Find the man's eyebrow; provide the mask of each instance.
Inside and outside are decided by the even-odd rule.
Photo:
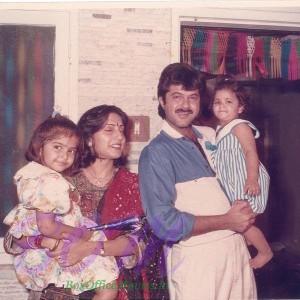
[[[177,91],[173,91],[175,92],[170,92],[171,97],[172,96],[177,95],[182,95],[184,94]]]
[[[117,124],[119,123],[108,123],[104,126],[110,125],[111,126],[124,126],[124,124],[123,123]]]

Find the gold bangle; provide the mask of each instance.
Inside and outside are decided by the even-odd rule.
[[[55,244],[52,249],[50,249],[48,250],[52,252],[55,251],[57,249],[61,240],[56,240]]]

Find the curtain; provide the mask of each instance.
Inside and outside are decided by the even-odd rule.
[[[1,221],[12,207],[17,203],[16,191],[13,182],[13,177],[15,173],[25,162],[24,153],[34,128],[44,119],[51,114],[54,101],[54,55],[55,27],[45,27],[18,25],[0,25],[0,189]],[[0,228],[2,236],[5,230],[1,222]]]
[[[290,80],[296,80],[300,79],[300,34],[286,34],[262,31],[262,35],[258,30],[254,31],[248,30],[223,30],[204,29],[200,27],[192,26],[181,26],[181,61],[192,65],[202,72],[214,74],[229,74],[236,75],[243,79],[254,80],[258,78],[282,78]]]

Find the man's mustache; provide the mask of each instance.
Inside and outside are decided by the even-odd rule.
[[[191,114],[194,112],[192,110],[188,109],[178,109],[174,112],[179,113],[187,113]]]

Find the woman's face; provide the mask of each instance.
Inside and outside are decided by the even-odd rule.
[[[95,153],[96,157],[102,159],[109,159],[114,160],[120,158],[123,152],[125,145],[126,140],[124,133],[124,125],[121,118],[118,114],[114,113],[110,113],[103,127],[94,134],[93,135],[88,143],[92,149],[92,153]]]

